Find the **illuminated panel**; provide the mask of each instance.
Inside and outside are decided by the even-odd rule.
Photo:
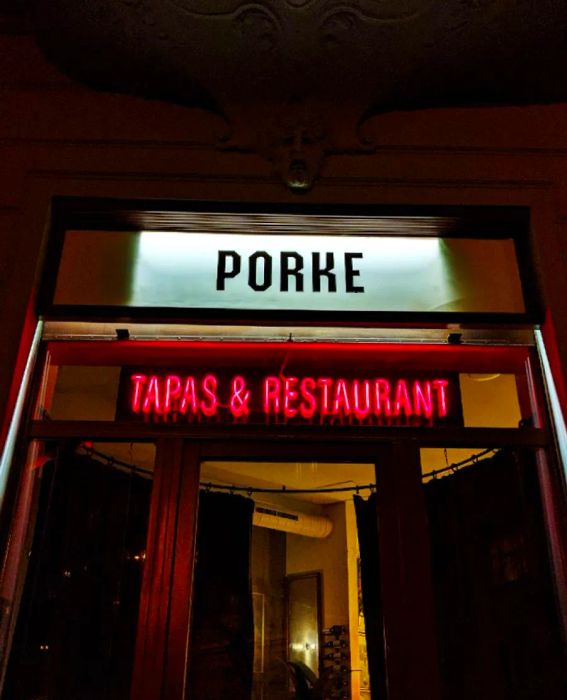
[[[169,310],[192,309],[201,317],[210,309],[224,310],[239,319],[245,311],[261,312],[268,318],[278,311],[288,311],[291,319],[296,312],[343,314],[378,312],[430,314],[493,313],[523,314],[526,310],[514,241],[509,239],[420,236],[278,234],[274,232],[263,236],[247,233],[250,220],[235,221],[234,232],[209,234],[197,231],[66,231],[53,299],[54,306],[82,306],[81,317],[101,307],[127,307],[131,309],[160,309],[160,317]],[[343,233],[351,227],[353,220],[343,219]],[[309,216],[296,218],[308,226]]]
[[[127,369],[123,371],[119,401],[119,413],[123,418],[148,420],[158,423],[205,421],[212,419],[217,422],[318,423],[361,425],[424,426],[461,422],[460,396],[457,378],[453,376],[382,376],[366,377],[266,374],[242,371],[231,374],[197,371],[157,371],[152,368],[148,371]]]

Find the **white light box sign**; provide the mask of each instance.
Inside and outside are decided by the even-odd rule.
[[[380,312],[484,312],[521,313],[525,311],[513,240],[383,236],[209,234],[188,232],[102,232],[68,231],[66,235],[54,300],[55,305],[87,305],[265,311]]]

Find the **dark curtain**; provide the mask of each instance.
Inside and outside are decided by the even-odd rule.
[[[425,486],[432,554],[432,570],[436,603],[439,651],[443,684],[443,697],[448,700],[565,700],[567,684],[560,631],[548,556],[536,463],[532,452],[503,450],[496,455],[442,479],[429,481]]]
[[[132,557],[144,551],[152,482],[130,473],[125,473],[93,459],[69,453],[43,467],[39,492],[36,524],[29,563],[7,675],[4,697],[16,700],[36,700],[43,697],[52,700],[128,700],[132,667],[143,562]]]
[[[250,700],[252,691],[253,665],[253,614],[250,575],[250,550],[254,504],[252,500],[231,494],[202,492],[199,501],[196,565],[195,569],[188,685],[188,697],[195,700]]]
[[[379,544],[376,494],[372,494],[368,500],[355,496],[354,501],[357,523],[360,554],[360,570],[362,594],[362,602],[365,621],[366,638],[371,694],[372,700],[386,700],[386,677],[383,630],[383,619],[380,580]]]

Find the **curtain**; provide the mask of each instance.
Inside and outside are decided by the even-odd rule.
[[[43,468],[38,497],[36,527],[6,681],[4,697],[20,700],[33,700],[37,698],[85,700],[105,699],[118,700],[128,699],[143,565],[130,556],[144,551],[152,482],[131,473],[125,473],[99,461],[67,451],[56,461],[46,463]]]
[[[197,537],[197,555],[194,578],[190,656],[188,679],[188,697],[192,700],[250,700],[252,691],[253,663],[253,611],[249,567],[253,509],[253,500],[231,494],[202,492],[200,496]]]
[[[444,697],[462,700],[536,700],[564,700],[567,686],[559,622],[555,607],[554,590],[546,543],[545,528],[535,459],[531,451],[502,450],[497,454],[443,478],[429,481],[424,487],[427,506],[432,558],[432,570],[437,617],[438,641]]]
[[[379,545],[376,494],[372,494],[367,501],[358,496],[354,497],[359,542],[360,558],[360,570],[362,594],[362,603],[365,621],[366,637],[371,695],[372,700],[386,700],[386,676],[383,631],[383,620],[380,581]]]

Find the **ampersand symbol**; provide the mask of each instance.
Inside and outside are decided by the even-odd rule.
[[[232,379],[231,386],[230,410],[235,417],[247,416],[249,412],[250,391],[246,389],[246,384],[245,379],[241,376],[236,376]]]

